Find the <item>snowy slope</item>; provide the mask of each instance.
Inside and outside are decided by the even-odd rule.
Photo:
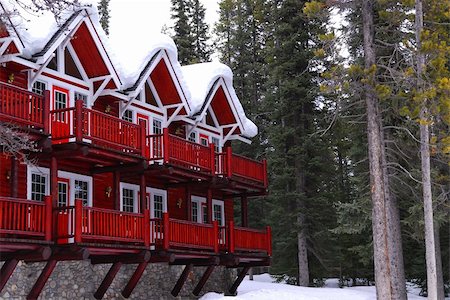
[[[229,300],[233,299],[240,300],[318,300],[376,300],[375,286],[367,287],[336,288],[330,286],[336,286],[335,279],[327,280],[326,285],[331,287],[317,288],[310,288],[294,286],[282,283],[272,283],[272,279],[268,274],[254,275],[254,281],[250,281],[247,276],[239,288],[237,297],[226,297],[222,294],[212,293],[208,293],[201,298],[201,300],[217,300],[225,299]],[[425,300],[426,298],[408,293],[408,300]]]

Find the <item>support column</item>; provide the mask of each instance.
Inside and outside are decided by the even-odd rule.
[[[192,206],[191,191],[190,187],[187,186],[185,189],[186,205],[187,215],[187,219],[188,221],[192,221]]]
[[[48,279],[52,273],[57,264],[57,260],[49,260],[32,288],[27,297],[27,300],[34,300],[38,298]]]
[[[125,287],[122,292],[122,296],[126,298],[129,298],[132,292],[138,283],[144,271],[148,264],[148,262],[143,262],[138,265],[138,266],[129,281]]]
[[[212,273],[215,267],[215,265],[210,265],[212,266],[208,266],[202,277],[196,286],[193,291],[194,296],[198,296]]]
[[[242,195],[244,196],[241,196],[241,226],[244,227],[248,227],[248,199],[246,195]]]
[[[122,263],[120,262],[114,262],[101,284],[97,290],[94,294],[95,299],[102,299],[107,290],[111,284],[122,265]]]
[[[237,293],[236,293],[239,286],[243,280],[250,268],[249,266],[245,266],[241,271],[233,284],[228,291],[228,293],[224,295],[229,296],[236,296]]]
[[[212,189],[208,188],[207,193],[207,204],[206,202],[207,210],[207,223],[211,224],[212,222]]]
[[[50,167],[50,193],[52,197],[53,205],[53,207],[57,207],[58,201],[58,165],[56,157],[52,156],[51,158]]]
[[[147,203],[146,196],[147,195],[146,190],[146,181],[145,174],[143,173],[139,175],[140,177],[140,213],[144,213],[144,212],[148,207],[149,209],[149,204]]]
[[[8,281],[10,277],[14,271],[18,263],[18,260],[14,258],[12,258],[12,259],[5,261],[0,271],[0,292],[1,292]]]
[[[113,191],[114,199],[113,197],[114,203],[114,209],[119,211],[120,209],[120,171],[114,171],[113,174]]]
[[[189,274],[191,271],[193,267],[193,265],[191,264],[187,264],[189,265],[186,265],[181,275],[171,292],[171,294],[175,297],[177,297],[179,293],[187,279]]]
[[[17,198],[18,194],[18,163],[17,159],[13,156],[11,156],[11,165],[10,184],[10,193],[11,197],[16,198]]]

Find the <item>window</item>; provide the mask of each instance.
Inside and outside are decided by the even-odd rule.
[[[122,119],[129,122],[133,122],[133,111],[129,110],[126,110],[123,115]]]
[[[44,200],[44,197],[46,193],[46,176],[40,174],[32,173],[31,176],[31,200],[42,201]]]
[[[80,180],[76,180],[74,181],[75,199],[81,199],[83,203],[83,206],[87,206],[88,204],[89,195],[88,192],[88,182]]]
[[[203,222],[201,223],[208,223],[207,208],[207,207],[206,203],[202,203],[201,205],[203,214]]]
[[[68,183],[66,182],[58,182],[58,207],[67,206],[68,204]]]
[[[208,139],[208,136],[204,135],[201,134],[200,137],[200,143],[204,146],[208,146],[208,141],[209,143]]]
[[[57,91],[55,91],[55,106],[54,108],[55,110],[64,109],[67,107],[67,95],[64,93]],[[66,114],[64,113],[57,113],[58,121],[64,122],[66,117]]]
[[[36,81],[33,85],[32,90],[32,92],[37,93],[35,94],[43,95],[45,90],[46,90],[46,83],[40,81]]]
[[[212,137],[211,140],[214,145],[215,149],[216,152],[220,152],[220,143],[218,138],[214,137]]]
[[[153,134],[162,134],[162,123],[161,121],[157,119],[153,119]]]
[[[194,201],[193,200],[191,204],[192,206],[192,221],[195,222],[199,222],[198,217],[198,202]]]
[[[195,131],[194,131],[190,133],[188,137],[188,140],[195,143],[197,142],[197,135]]]
[[[154,195],[153,200],[154,218],[162,218],[163,214],[163,196],[161,195]]]
[[[213,220],[217,221],[219,225],[221,225],[223,224],[222,211],[222,206],[218,204],[214,204],[213,207]]]
[[[88,99],[87,95],[79,93],[80,92],[75,92],[75,100],[82,100],[84,104],[84,106],[87,106],[88,102],[87,104],[87,97]]]
[[[134,212],[134,200],[135,194],[133,190],[131,189],[123,188],[122,191],[122,211],[127,212]]]

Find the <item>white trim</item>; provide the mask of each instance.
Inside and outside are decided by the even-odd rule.
[[[149,187],[146,188],[146,193],[149,193],[150,195],[149,203],[150,211],[150,218],[155,218],[154,209],[154,200],[153,196],[155,195],[162,196],[163,202],[163,213],[167,212],[167,192],[166,190]]]
[[[212,220],[215,221],[214,212],[214,205],[218,205],[221,206],[221,214],[222,220],[221,224],[217,224],[220,226],[225,226],[225,219],[224,202],[225,201],[221,200],[212,199],[212,208],[211,206],[212,213],[211,211],[212,216]]]
[[[89,82],[90,79],[89,78],[82,65],[81,61],[80,61],[78,56],[76,53],[76,52],[71,43],[70,42],[67,46],[67,49],[69,53],[74,61],[76,66],[84,81]],[[90,87],[93,89],[93,86]]]
[[[42,73],[44,69],[45,68],[46,68],[48,64],[53,58],[55,56],[53,52],[48,58],[39,68],[33,75],[29,81],[28,82],[29,90],[37,80],[38,78]],[[31,73],[33,73],[32,71]]]
[[[179,113],[183,107],[183,106],[181,103],[178,107],[173,113],[170,117],[167,122],[167,126],[169,126],[174,119]],[[168,115],[168,112],[165,113]]]
[[[120,211],[123,211],[123,188],[128,189],[133,191],[133,211],[134,213],[138,213],[139,209],[138,192],[140,191],[140,189],[139,185],[132,184],[121,182],[120,183]]]

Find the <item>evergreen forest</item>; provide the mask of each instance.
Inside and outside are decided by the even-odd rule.
[[[270,273],[297,285],[320,286],[324,277],[339,277],[342,285],[358,278],[361,285],[376,282],[378,299],[406,299],[405,281],[415,281],[431,299],[444,299],[445,285],[448,293],[450,270],[450,0],[364,0],[360,1],[286,0],[220,0],[220,18],[213,28],[208,28],[204,21],[204,8],[199,0],[172,0],[173,37],[177,45],[182,64],[210,61],[212,53],[232,69],[234,85],[248,116],[259,128],[259,133],[250,146],[237,143],[232,147],[245,155],[268,160],[270,189],[267,196],[250,200],[250,227],[258,227],[268,224],[272,225],[274,253]],[[237,204],[236,216],[241,215]]]

